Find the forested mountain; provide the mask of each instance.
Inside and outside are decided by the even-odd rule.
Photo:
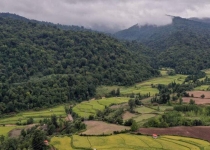
[[[47,25],[59,28],[60,29],[66,30],[81,31],[91,31],[91,29],[87,29],[82,26],[73,25],[69,25],[55,24],[50,22],[40,21],[30,19],[20,16],[16,14],[6,13],[0,13],[0,17],[5,18],[15,19],[28,22],[32,22],[34,23]]]
[[[125,48],[123,44],[117,40],[106,35],[99,33],[84,31],[80,31],[62,30],[56,27],[46,25],[33,22],[0,17],[0,103],[0,113],[6,113],[39,107],[54,105],[60,103],[75,100],[80,101],[88,99],[95,95],[96,86],[103,84],[110,85],[130,85],[154,76],[158,76],[160,72],[150,67],[143,56],[137,56]]]
[[[193,17],[195,18],[188,18],[191,20],[205,23],[210,23],[210,18],[197,18]]]
[[[146,52],[144,51],[145,54],[150,57],[153,62],[154,67],[170,67],[175,69],[177,73],[190,74],[196,73],[197,71],[202,69],[209,68],[210,66],[210,25],[202,22],[185,19],[178,17],[173,17],[173,23],[168,25],[158,27],[156,26],[148,25],[141,27],[136,25],[126,30],[121,31],[115,34],[114,36],[120,39],[131,40],[135,40],[141,43],[150,49]],[[137,44],[135,50],[138,51]],[[140,51],[142,50],[140,47]]]

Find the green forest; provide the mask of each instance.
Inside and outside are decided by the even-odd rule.
[[[209,68],[210,64],[210,41],[208,40],[210,37],[210,28],[209,23],[200,22],[182,18],[178,17],[172,17],[173,22],[171,24],[163,26],[159,26],[147,25],[140,27],[138,25],[132,26],[133,27],[118,32],[114,34],[114,37],[125,40],[129,40],[132,44],[131,45],[128,41],[126,45],[138,54],[142,54],[142,53],[150,58],[150,61],[153,67],[157,68],[162,67],[169,67],[175,69],[176,73],[183,74],[195,74],[200,70]]]
[[[96,87],[99,85],[131,85],[155,76],[159,76],[159,71],[151,67],[147,62],[145,56],[141,55],[136,55],[123,46],[123,43],[111,37],[101,33],[86,31],[81,31],[63,30],[53,26],[16,19],[7,18],[7,17],[0,18],[0,75],[0,112],[1,114],[53,105],[74,100],[80,102],[80,101],[89,99],[95,95]]]

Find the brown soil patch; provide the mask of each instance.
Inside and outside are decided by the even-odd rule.
[[[162,135],[172,135],[183,136],[188,137],[197,138],[209,141],[210,143],[210,126],[203,126],[189,127],[185,127],[182,126],[178,127],[162,128],[140,128],[138,131],[139,133],[149,135],[155,134]]]
[[[84,121],[84,122],[87,126],[87,130],[81,134],[94,135],[100,135],[104,133],[105,134],[110,134],[114,132],[115,131],[121,131],[126,129],[129,130],[130,128],[131,127],[127,127],[119,125],[114,124],[110,124],[100,121]]]
[[[67,114],[69,115],[64,119],[68,121],[73,121],[73,118],[71,114]]]
[[[19,137],[21,133],[21,131],[23,128],[21,130],[21,126],[19,129],[17,126],[17,129],[14,129],[9,132],[9,137]],[[30,128],[31,128],[37,124],[31,124],[26,126],[25,127],[24,129],[26,130]]]
[[[210,99],[194,98],[192,97],[185,97],[183,98],[182,98],[184,103],[189,103],[191,98],[192,99],[194,100],[196,104],[210,104]]]
[[[136,116],[136,115],[127,111],[123,114],[123,120],[127,120]]]
[[[188,94],[189,92],[190,97],[192,93],[194,97],[197,98],[201,98],[201,95],[204,94],[205,96],[205,98],[209,98],[210,100],[210,91],[187,91]]]

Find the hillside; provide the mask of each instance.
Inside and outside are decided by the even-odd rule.
[[[63,30],[81,31],[91,31],[91,29],[87,29],[82,26],[72,25],[68,25],[56,24],[49,22],[43,21],[39,21],[31,19],[26,18],[22,16],[16,15],[18,14],[4,13],[0,13],[0,17],[5,18],[7,18],[19,20],[27,22],[31,22],[39,24],[42,24],[50,26],[56,27]]]
[[[80,101],[88,99],[94,96],[97,85],[130,85],[147,79],[154,76],[158,76],[159,72],[148,65],[145,58],[142,56],[137,56],[125,48],[122,43],[115,39],[100,33],[96,33],[85,31],[72,31],[61,30],[56,27],[49,26],[28,21],[28,22],[20,20],[0,17],[0,71],[1,76],[0,81],[0,113],[6,113],[39,107],[53,105],[74,100]]]
[[[136,25],[128,29],[118,32],[114,36],[120,39],[131,40],[135,40],[141,43],[150,49],[146,53],[144,48],[143,53],[150,57],[153,61],[154,67],[170,67],[175,69],[177,73],[188,74],[192,74],[200,70],[210,67],[210,40],[209,42],[210,34],[210,28],[209,24],[197,21],[190,20],[177,17],[173,17],[173,23],[165,26],[160,26],[160,27],[149,25],[144,26],[140,27]],[[141,44],[136,44],[135,49],[137,51],[142,51]],[[138,50],[138,45],[141,47]]]

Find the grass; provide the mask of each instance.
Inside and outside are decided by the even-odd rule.
[[[201,85],[201,86],[194,88],[194,90],[205,91],[210,87],[209,85]]]
[[[159,107],[160,112],[161,111],[164,111],[168,109],[173,109],[173,106],[156,106],[151,107],[157,110],[158,110],[158,107]]]
[[[14,124],[18,122],[19,122],[23,123],[27,121],[27,119],[31,117],[33,118],[35,123],[39,122],[39,120],[42,120],[44,118],[50,118],[51,115],[56,114],[58,116],[66,117],[66,115],[65,110],[63,104],[62,106],[58,106],[56,107],[43,110],[37,111],[32,111],[22,112],[15,115],[11,117],[1,118],[0,120],[0,124]]]
[[[0,126],[0,135],[8,136],[8,133],[12,130],[18,128],[22,128],[19,126]]]
[[[104,96],[104,95],[109,93],[110,91],[115,90],[118,88],[120,88],[120,93],[123,95],[131,94],[132,93],[136,94],[138,93],[145,94],[150,93],[151,96],[154,96],[157,92],[158,94],[158,89],[154,88],[151,87],[151,84],[155,85],[160,84],[164,84],[166,85],[174,81],[177,83],[183,83],[187,75],[181,75],[179,74],[172,76],[165,75],[163,72],[164,75],[160,77],[150,79],[146,81],[139,83],[136,84],[132,86],[99,86],[96,91],[97,95],[99,95]]]
[[[137,123],[151,118],[157,116],[154,114],[144,114],[140,115],[136,117],[133,118]]]
[[[144,106],[140,106],[136,108],[135,107],[135,111],[137,111],[139,113],[150,113],[155,111],[155,110]]]
[[[125,150],[123,149],[130,150],[135,150],[139,149],[144,150],[165,149],[176,150],[187,150],[191,149],[194,150],[198,150],[202,149],[204,150],[208,150],[210,144],[209,142],[197,139],[183,137],[173,136],[162,136],[157,138],[159,139],[154,139],[150,136],[137,135],[125,134],[117,134],[119,135],[105,136],[83,136],[73,135],[72,138],[72,143],[75,148],[82,149],[91,149],[110,150]],[[69,147],[71,141],[71,137],[53,137],[50,143],[60,150],[73,149],[72,147]],[[66,149],[64,148],[67,147]]]
[[[50,142],[50,144],[54,146],[56,149],[63,150],[73,150],[73,148],[71,146],[71,138],[69,137],[64,136],[66,137],[53,137]]]
[[[123,97],[113,97],[111,98],[106,98],[99,100],[97,100],[85,101],[77,105],[73,108],[73,111],[79,115],[79,116],[87,118],[88,117],[90,116],[88,115],[95,115],[98,110],[102,110],[105,109],[105,106],[110,106],[112,104],[118,104],[128,102],[129,98]]]

